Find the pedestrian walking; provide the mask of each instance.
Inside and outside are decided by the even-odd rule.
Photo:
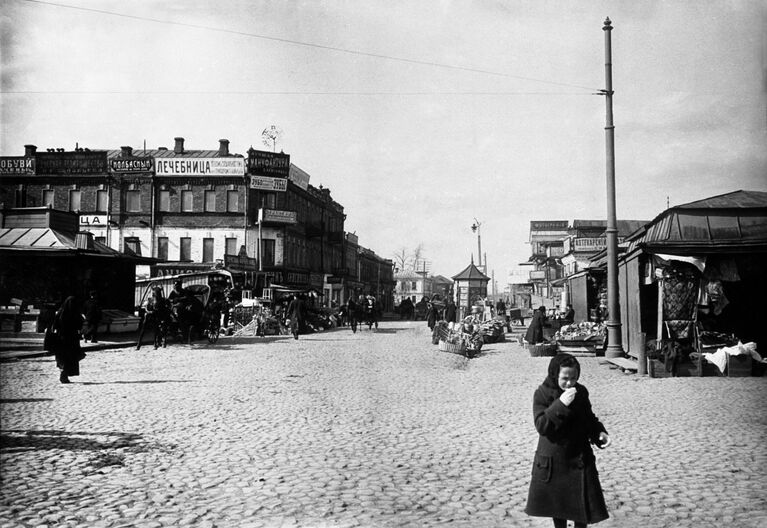
[[[80,346],[81,331],[83,323],[83,317],[76,296],[68,296],[55,314],[51,329],[54,336],[50,348],[54,354],[57,366],[60,370],[60,383],[70,383],[69,376],[79,376],[79,363],[85,356]]]
[[[438,311],[436,307],[432,301],[427,303],[428,308],[426,317],[428,328],[433,332],[435,326],[436,326]]]
[[[540,306],[539,309],[533,312],[533,317],[525,335],[525,340],[531,344],[536,344],[544,342],[543,332],[544,324],[547,320],[546,315],[546,306]]]
[[[83,335],[84,342],[90,341],[97,344],[97,330],[102,318],[102,311],[100,303],[98,299],[98,293],[95,289],[89,292],[89,297],[83,305],[83,312],[85,320],[85,331]]]
[[[350,295],[347,302],[346,309],[346,316],[353,333],[356,333],[357,327],[358,307],[352,295]]]
[[[142,344],[144,334],[148,326],[153,329],[154,335],[154,348],[157,349],[161,345],[165,346],[166,332],[170,317],[170,310],[168,302],[164,296],[162,287],[156,287],[152,289],[152,293],[146,304],[143,308],[143,316],[141,321],[139,334],[135,350],[139,350]]]
[[[582,528],[590,524],[599,522],[609,517],[598,477],[592,443],[601,448],[607,447],[612,442],[603,425],[593,413],[588,390],[578,382],[581,371],[579,363],[573,355],[562,353],[553,357],[549,364],[547,377],[534,393],[533,404],[534,425],[540,436],[534,458],[529,494],[525,511],[529,516],[552,517],[555,528],[566,528],[568,519],[574,521],[574,528]]]
[[[303,301],[302,296],[294,295],[287,308],[287,316],[290,320],[290,324],[291,332],[295,339],[297,340],[302,327],[305,315],[306,309],[305,303]]]

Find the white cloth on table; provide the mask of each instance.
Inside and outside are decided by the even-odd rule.
[[[762,358],[756,349],[756,342],[751,342],[744,344],[739,341],[738,344],[730,347],[724,347],[719,349],[713,353],[703,353],[702,355],[704,359],[716,365],[722,373],[724,373],[727,362],[728,355],[736,356],[737,355],[749,355],[756,361],[763,362]]]

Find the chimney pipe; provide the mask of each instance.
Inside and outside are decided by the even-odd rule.
[[[130,146],[121,146],[121,156],[124,157],[131,157],[132,155],[132,147]]]
[[[180,154],[184,152],[184,138],[182,137],[177,137],[173,139],[175,139],[175,143],[174,152],[178,154]]]
[[[229,154],[229,140],[225,139],[220,139],[219,142],[220,143],[219,150],[219,155],[222,156],[228,156]]]
[[[28,145],[24,145],[25,149],[25,156],[30,157],[35,155],[37,147],[36,146],[31,144],[26,144]]]

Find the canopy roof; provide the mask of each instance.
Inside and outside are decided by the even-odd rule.
[[[628,237],[628,253],[641,249],[654,253],[658,252],[676,254],[739,252],[767,251],[767,192],[741,190],[673,207],[660,214],[651,222]]]
[[[451,278],[455,281],[460,280],[480,280],[489,281],[490,278],[480,271],[474,264],[472,259],[472,263],[462,271],[456,275]]]

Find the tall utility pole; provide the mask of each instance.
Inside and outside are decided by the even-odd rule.
[[[610,19],[606,17],[603,28],[605,39],[605,89],[600,92],[605,96],[606,106],[606,123],[605,127],[606,143],[607,225],[606,231],[607,253],[607,295],[608,299],[607,342],[605,357],[623,357],[620,315],[617,252],[617,226],[615,180],[614,128],[613,119],[613,102],[611,44],[611,35],[612,27]]]
[[[481,238],[480,229],[481,223],[474,217],[474,223],[471,227],[472,231],[477,233],[478,245],[478,267],[482,270],[482,259],[481,242]]]

